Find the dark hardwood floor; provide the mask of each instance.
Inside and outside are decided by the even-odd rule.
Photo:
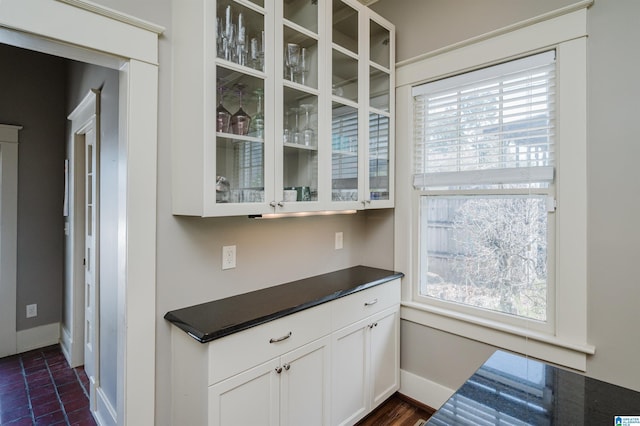
[[[356,426],[414,426],[421,420],[426,420],[436,411],[429,407],[425,406],[414,400],[399,393],[394,393],[390,398],[357,424]]]

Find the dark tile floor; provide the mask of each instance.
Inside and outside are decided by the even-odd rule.
[[[89,409],[89,381],[82,367],[71,369],[57,344],[55,345],[0,359],[0,425],[22,426],[27,425],[97,425]]]

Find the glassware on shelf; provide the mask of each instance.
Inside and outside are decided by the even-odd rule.
[[[295,75],[298,73],[300,64],[300,45],[293,43],[287,43],[287,49],[285,53],[285,63],[286,67],[289,72],[289,77],[290,81],[295,82]]]
[[[306,85],[307,83],[307,75],[310,70],[310,60],[309,53],[307,48],[302,48],[300,52],[300,62],[299,69],[301,77],[301,84]]]
[[[289,110],[285,108],[284,116],[283,131],[283,143],[287,144],[291,142],[291,132],[289,126]]]
[[[296,107],[292,107],[290,110],[294,117],[294,124],[291,130],[291,138],[290,143],[296,144],[300,144],[302,141],[302,135],[299,129],[299,116],[300,108]]]
[[[264,70],[264,46],[265,34],[262,30],[260,38],[255,37],[251,38],[250,44],[250,48],[251,66],[255,69],[262,71]]]
[[[305,126],[302,132],[302,139],[301,143],[302,143],[306,146],[315,146],[315,132],[311,126],[310,116],[310,112],[313,110],[314,106],[313,104],[300,104],[300,109],[304,111],[305,117]]]
[[[244,17],[243,13],[239,13],[238,16],[237,28],[236,51],[236,63],[245,66],[246,64],[247,53],[246,48],[246,29]]]
[[[231,119],[231,114],[223,105],[223,101],[224,95],[226,91],[226,87],[218,81],[217,91],[218,93],[218,105],[216,111],[216,131],[221,132],[228,133]]]
[[[264,89],[259,88],[254,91],[257,101],[256,108],[256,112],[251,120],[249,134],[260,139],[264,139],[264,125],[263,102]]]
[[[237,91],[239,103],[239,108],[237,112],[232,115],[231,119],[231,123],[232,129],[234,134],[239,135],[246,135],[248,134],[251,118],[243,109],[243,105],[242,100],[244,92],[246,85],[241,83],[237,83],[235,87]]]

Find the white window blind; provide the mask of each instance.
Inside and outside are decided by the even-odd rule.
[[[414,87],[412,93],[414,101],[414,188],[486,184],[543,183],[553,181],[555,108],[555,50],[531,56]]]

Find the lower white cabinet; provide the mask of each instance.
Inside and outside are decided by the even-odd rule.
[[[285,426],[312,425],[350,425],[362,418],[399,388],[399,319],[400,283],[398,279],[215,340],[205,345],[196,343],[176,326],[172,330],[172,424],[222,426],[281,425]]]
[[[209,426],[240,425],[329,425],[329,393],[330,371],[329,337],[325,337],[308,344],[209,387]]]
[[[396,391],[399,387],[399,311],[397,306],[385,310],[346,327],[332,334],[332,425],[350,425],[354,424]]]

